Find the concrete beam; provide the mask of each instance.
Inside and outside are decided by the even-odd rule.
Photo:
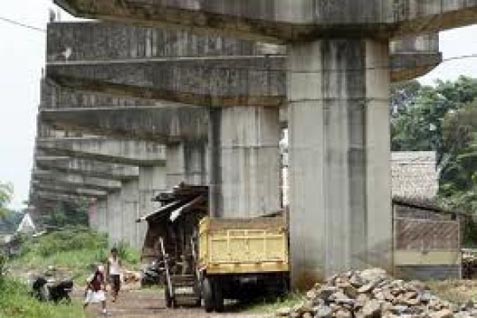
[[[125,164],[141,166],[146,166],[165,165],[166,156],[165,151],[165,147],[157,143],[144,141],[122,140],[117,140],[97,137],[85,138],[43,138],[37,139],[37,148],[48,154],[64,156],[71,156],[77,158],[95,160],[110,163]]]
[[[39,117],[42,126],[50,127],[50,130],[59,129],[69,131],[84,131],[97,135],[107,135],[111,137],[138,139],[167,143],[188,140],[207,139],[207,130],[208,112],[203,108],[181,104],[165,103],[145,99],[123,98],[107,94],[94,93],[61,88],[50,81],[42,81],[41,101]]]
[[[79,175],[56,172],[45,170],[35,170],[32,174],[32,179],[37,180],[41,182],[49,182],[61,185],[68,185],[97,190],[102,191],[110,192],[117,191],[121,189],[121,182],[117,181]]]
[[[102,198],[107,196],[107,192],[82,188],[75,186],[62,186],[47,182],[31,181],[33,191],[43,191],[61,194],[70,195],[74,195],[83,197],[88,198]]]
[[[122,181],[137,179],[139,176],[139,168],[136,166],[108,163],[97,161],[64,156],[58,157],[42,155],[44,156],[35,156],[35,163],[38,168],[68,174],[79,174],[87,177],[91,177]]]
[[[159,99],[172,102],[215,107],[230,106],[276,106],[286,103],[286,47],[273,45],[268,47],[256,42],[232,40],[216,36],[206,36],[200,37],[184,32],[101,23],[63,23],[48,25],[47,77],[64,87],[141,98]],[[405,46],[406,50],[400,50],[402,39],[392,43],[391,49],[398,49],[392,56],[392,69],[391,76],[394,81],[408,80],[426,73],[440,63],[441,55],[438,51],[438,35],[434,34],[417,37],[407,41],[415,46]],[[62,97],[56,96],[53,100],[41,102],[45,108],[58,108],[59,104],[73,109],[73,104],[81,103],[83,107],[89,107],[93,104],[103,107],[112,103],[124,105],[124,98],[104,98],[102,103],[88,96]],[[148,106],[155,103],[147,100],[127,102],[136,106],[141,102]],[[133,39],[128,44],[121,40],[127,35]]]
[[[64,195],[56,193],[53,193],[45,191],[35,191],[32,195],[30,200],[31,202],[29,203],[35,203],[36,200],[40,200],[48,201],[48,200],[56,202],[69,202],[76,203],[81,201],[85,199],[85,198],[80,196],[74,195]]]
[[[221,0],[188,1],[166,0],[158,2],[146,2],[139,0],[131,0],[116,2],[109,0],[55,0],[55,3],[61,6],[75,16],[136,23],[159,26],[170,25],[180,28],[194,29],[198,32],[214,32],[256,40],[281,42],[286,41],[305,41],[320,37],[365,36],[372,34],[374,38],[386,38],[401,34],[434,32],[477,23],[477,2],[473,0],[433,1],[411,0],[390,1],[376,0],[339,0],[335,1],[309,0],[295,0],[285,1],[269,0],[255,1],[233,0],[225,2]]]

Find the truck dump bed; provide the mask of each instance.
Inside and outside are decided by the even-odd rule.
[[[209,274],[235,274],[285,272],[289,271],[287,226],[283,217],[266,217],[268,218],[236,219],[219,219],[205,218],[200,222],[199,231],[199,260],[200,270],[204,270]]]

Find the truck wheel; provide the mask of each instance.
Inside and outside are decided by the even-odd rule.
[[[224,311],[224,299],[223,294],[222,287],[219,280],[215,280],[213,284],[214,288],[215,304],[215,311],[219,313]]]
[[[209,313],[213,311],[215,303],[214,291],[211,280],[207,277],[203,279],[202,286],[202,298],[204,299],[204,303],[205,311]]]

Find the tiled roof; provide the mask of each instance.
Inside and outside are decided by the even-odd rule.
[[[438,187],[438,174],[436,168],[436,152],[392,152],[391,168],[392,172],[392,193],[394,197],[411,198],[432,199],[437,195]]]

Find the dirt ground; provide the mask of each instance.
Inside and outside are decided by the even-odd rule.
[[[188,307],[173,309],[167,309],[161,292],[153,290],[131,290],[122,292],[117,302],[115,303],[108,302],[107,304],[109,313],[108,317],[133,318],[206,318],[210,317],[217,318],[227,317],[242,318],[268,318],[274,315],[265,315],[240,313],[232,307],[227,308],[229,312],[221,314],[213,313],[205,313],[204,308]],[[101,314],[101,309],[99,304],[93,304],[87,310],[87,318],[104,318],[105,316]],[[77,294],[74,298],[81,299],[81,295]]]

